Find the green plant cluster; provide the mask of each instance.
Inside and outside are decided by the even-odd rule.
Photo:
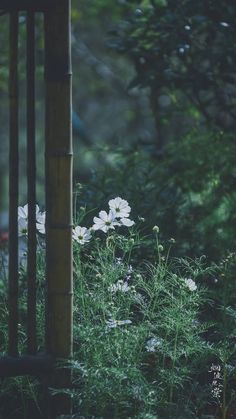
[[[235,175],[235,143],[233,135],[228,134],[202,131],[196,127],[187,134],[170,143],[166,148],[164,156],[157,154],[155,146],[134,147],[124,146],[99,150],[97,154],[99,158],[103,158],[105,152],[111,156],[110,161],[104,163],[103,168],[93,171],[93,177],[86,187],[82,189],[80,200],[85,206],[89,199],[94,207],[102,202],[116,190],[118,194],[126,196],[129,201],[134,203],[134,209],[136,217],[141,216],[146,220],[141,228],[145,229],[157,223],[161,227],[162,235],[166,240],[173,237],[179,242],[175,249],[175,254],[181,256],[187,255],[193,257],[204,254],[212,260],[218,261],[229,251],[235,251],[235,230],[236,197],[234,189]]]
[[[82,418],[184,418],[227,417],[235,411],[236,354],[235,347],[236,342],[235,289],[234,277],[236,264],[235,254],[231,253],[217,265],[207,265],[205,257],[195,259],[172,257],[172,250],[176,245],[173,238],[168,242],[163,241],[159,227],[155,226],[144,234],[141,230],[144,220],[129,229],[121,226],[107,233],[95,231],[89,241],[83,244],[74,240],[74,358],[70,363],[73,373],[73,384],[71,392],[75,417]],[[1,413],[4,418],[25,418],[30,414],[42,419],[44,410],[41,385],[35,380],[28,377],[3,380],[1,390]],[[38,305],[37,309],[39,349],[43,347],[44,331],[44,251],[42,239],[38,254]],[[26,283],[25,265],[21,266],[20,290],[21,299],[20,308],[20,337],[21,351],[25,346],[26,308]],[[6,351],[6,294],[3,277],[1,297],[1,352]],[[75,224],[89,222],[89,215],[82,207]],[[214,368],[220,368],[219,377],[214,385]],[[10,414],[8,399],[12,400]],[[58,390],[52,389],[53,395]]]

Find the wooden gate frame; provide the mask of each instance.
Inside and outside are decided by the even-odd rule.
[[[2,377],[27,374],[36,375],[51,373],[51,384],[61,388],[70,385],[70,371],[58,372],[53,368],[54,361],[60,358],[67,359],[72,357],[72,329],[73,321],[72,314],[73,294],[72,271],[72,156],[71,95],[71,75],[70,7],[70,0],[0,0],[0,9],[10,14],[9,90],[9,115],[10,125],[9,129],[10,145],[9,170],[9,196],[10,200],[9,211],[9,336],[8,355],[0,358],[0,373]],[[36,178],[35,149],[35,93],[34,81],[35,77],[34,46],[34,16],[36,11],[44,14],[45,40],[45,179],[46,203],[46,280],[47,286],[45,354],[37,354],[36,327],[36,233],[35,207],[36,203],[35,182]],[[28,287],[28,310],[27,355],[19,355],[18,350],[18,224],[17,218],[18,198],[18,167],[19,161],[18,138],[18,71],[17,67],[18,55],[18,14],[21,10],[26,12],[27,36],[27,170],[28,196],[28,261],[27,265]],[[70,409],[67,398],[60,398],[59,413],[68,413]],[[49,416],[56,416],[56,411]]]

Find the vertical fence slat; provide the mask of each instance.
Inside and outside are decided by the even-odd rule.
[[[27,312],[27,348],[29,354],[35,354],[37,346],[36,337],[36,211],[36,162],[35,139],[35,19],[34,12],[29,11],[27,14],[26,26],[27,26],[26,42],[27,60],[27,176],[28,198],[28,247],[27,270],[28,289]]]
[[[9,31],[9,138],[9,210],[9,331],[8,354],[14,356],[18,355],[18,218],[18,176],[19,155],[18,144],[18,12],[10,12]]]

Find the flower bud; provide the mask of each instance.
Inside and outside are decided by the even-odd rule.
[[[164,248],[162,245],[158,245],[158,250],[159,252],[163,252]]]
[[[77,184],[76,182],[76,189],[79,190],[83,189],[83,185],[82,184],[78,182]]]
[[[159,233],[159,228],[156,224],[153,228],[153,231],[157,233]]]
[[[115,236],[113,235],[109,236],[108,236],[106,240],[106,245],[108,246],[113,244],[115,240]]]

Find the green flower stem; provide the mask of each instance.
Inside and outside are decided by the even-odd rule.
[[[76,255],[76,259],[75,266],[76,272],[79,272],[80,274],[78,280],[78,284],[81,300],[81,304],[84,315],[86,315],[86,306],[84,298],[84,288],[82,285],[83,276],[81,273],[81,262],[80,253],[80,249],[79,249],[77,254]]]
[[[179,329],[177,326],[176,331],[174,346],[174,353],[172,365],[172,377],[173,379],[173,374],[176,360],[177,344],[179,331]],[[169,396],[170,403],[172,403],[173,395],[173,380],[171,381],[170,394],[170,398]]]
[[[174,346],[174,352],[172,366],[172,378],[170,390],[170,398],[169,396],[170,403],[172,403],[173,395],[173,376],[176,360],[177,346],[179,331],[179,326],[177,322],[177,324],[175,337]],[[182,294],[181,296],[180,307],[180,312],[182,309]],[[172,295],[172,302],[173,300],[173,293]]]
[[[227,419],[227,414],[228,406],[226,405],[226,401],[227,381],[227,375],[226,364],[227,360],[225,355],[224,357],[223,366],[223,394],[222,413],[222,419]],[[223,337],[224,345],[225,345],[227,338],[227,328],[226,309],[228,296],[227,291],[226,280],[224,277],[223,282],[223,331]]]
[[[222,413],[222,419],[227,419],[227,415],[228,407],[226,404],[226,398],[227,380],[226,362],[227,361],[224,361],[223,372],[223,396]]]
[[[170,245],[167,252],[165,264],[165,270],[167,267],[168,261],[169,259],[170,251],[172,247],[171,245]]]

